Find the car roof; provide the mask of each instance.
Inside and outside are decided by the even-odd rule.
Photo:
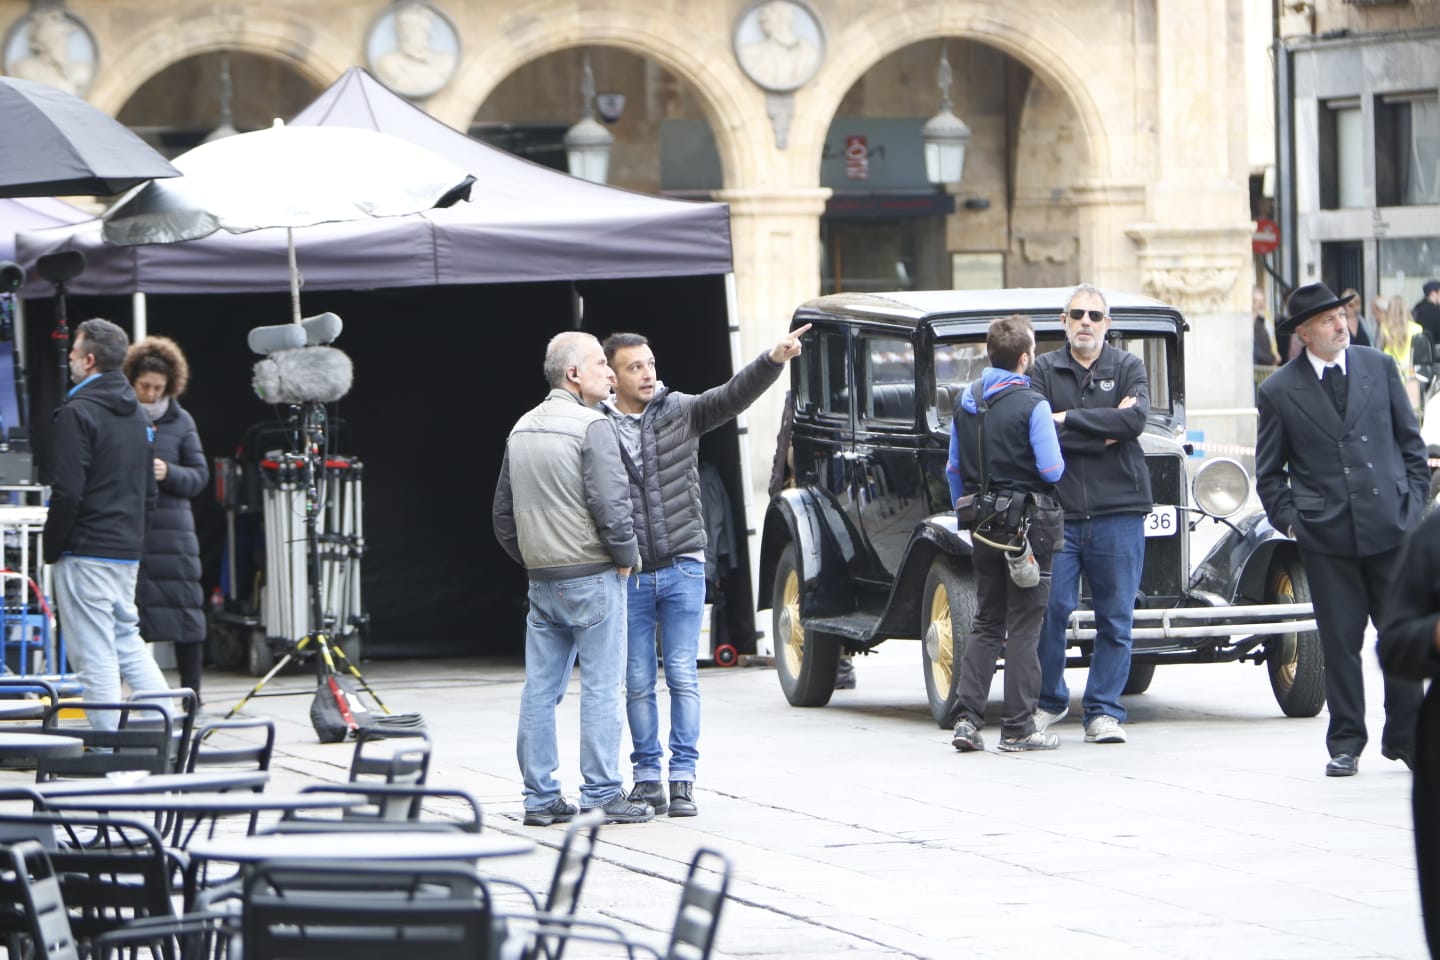
[[[798,307],[796,319],[819,314],[848,316],[886,322],[917,323],[930,319],[971,314],[992,317],[1007,313],[1057,316],[1074,291],[1073,287],[977,290],[902,291],[871,293],[840,293],[810,300]],[[1180,318],[1175,307],[1149,297],[1101,288],[1111,312],[1138,313]]]

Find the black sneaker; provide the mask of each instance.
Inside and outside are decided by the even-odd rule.
[[[657,815],[666,813],[669,807],[664,790],[659,781],[637,781],[628,797],[630,802],[640,804],[647,804],[652,807]]]
[[[688,781],[671,781],[669,785],[670,797],[669,808],[669,817],[691,817],[697,815],[698,809],[693,800],[693,783]]]
[[[632,802],[621,793],[599,808],[586,808],[586,812],[592,809],[598,809],[603,812],[606,824],[641,823],[652,821],[655,815],[653,808],[647,804]]]
[[[952,741],[952,747],[961,752],[975,752],[984,750],[984,742],[974,723],[965,719],[960,719],[956,724]]]
[[[561,797],[553,801],[548,806],[535,810],[526,809],[523,822],[527,826],[547,826],[557,823],[566,823],[572,820],[578,812],[577,807]]]

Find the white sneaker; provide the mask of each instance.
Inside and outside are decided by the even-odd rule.
[[[1121,723],[1111,716],[1102,714],[1095,717],[1085,727],[1086,732],[1085,741],[1096,743],[1127,743],[1127,735]]]
[[[1063,720],[1069,713],[1068,704],[1057,713],[1038,708],[1034,711],[1033,718],[1034,725],[1036,732],[1044,733],[1048,727]]]
[[[1052,750],[1058,748],[1060,741],[1057,735],[1037,731],[1024,737],[1010,738],[1002,737],[997,749],[1001,752],[1019,752],[1037,750]]]

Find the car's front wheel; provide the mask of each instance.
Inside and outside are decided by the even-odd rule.
[[[1153,680],[1156,665],[1152,663],[1138,663],[1132,662],[1125,685],[1121,691],[1122,695],[1134,695],[1143,694],[1150,686]]]
[[[976,600],[974,580],[968,571],[961,572],[944,557],[936,557],[925,581],[921,612],[922,659],[927,696],[933,719],[942,729],[950,726],[958,696],[957,689],[961,658],[973,628]]]
[[[1315,630],[1272,635],[1265,643],[1265,652],[1271,686],[1277,702],[1284,714],[1291,717],[1312,717],[1317,715],[1326,702],[1324,654],[1318,634]],[[1273,562],[1267,578],[1267,601],[1274,603],[1308,603],[1311,598],[1307,577],[1297,558],[1290,557]]]
[[[835,688],[836,672],[841,646],[839,638],[805,628],[801,622],[799,604],[800,582],[793,544],[785,547],[778,560],[773,584],[772,601],[772,618],[776,666],[783,692],[791,705],[803,707],[823,706],[828,703]]]

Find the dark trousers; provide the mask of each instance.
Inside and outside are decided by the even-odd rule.
[[[1399,552],[1399,548],[1367,557],[1334,556],[1301,549],[1300,554],[1308,579],[1325,661],[1326,692],[1330,719],[1326,741],[1330,756],[1346,753],[1359,756],[1367,742],[1362,664],[1362,650],[1367,618],[1378,624],[1383,622],[1382,609]],[[1384,682],[1386,720],[1382,734],[1382,747],[1412,755],[1416,722],[1423,693],[1422,684],[1386,676]]]
[[[1037,705],[1041,679],[1037,648],[1050,587],[1051,554],[1035,555],[1041,571],[1041,581],[1033,588],[1019,588],[1008,576],[1006,553],[976,541],[972,558],[977,595],[977,605],[974,628],[961,656],[956,719],[967,719],[982,729],[986,704],[998,657],[1004,652],[1004,711],[1001,719],[1002,737],[1024,737],[1034,732],[1033,715]]]

